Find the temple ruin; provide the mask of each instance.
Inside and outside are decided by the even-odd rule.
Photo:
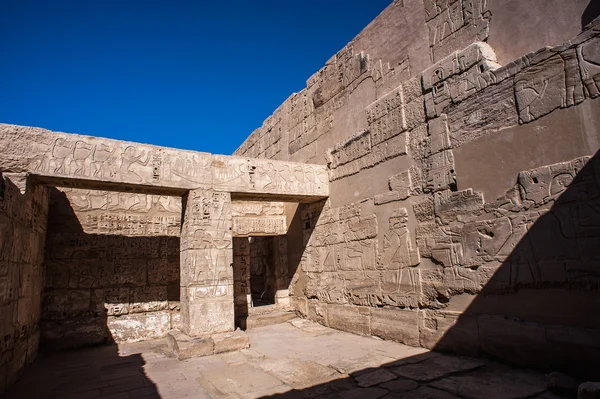
[[[186,345],[197,352],[179,357],[207,355],[248,347],[244,330],[298,317],[338,330],[452,354],[489,358],[521,367],[559,371],[589,379],[600,376],[600,226],[600,25],[591,1],[396,0],[308,80],[305,89],[290,96],[230,157],[10,125],[0,125],[0,393],[15,383],[42,349],[53,350],[166,338],[180,351]]]

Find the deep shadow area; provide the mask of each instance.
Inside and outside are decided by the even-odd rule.
[[[98,397],[160,399],[158,388],[146,374],[144,370],[146,363],[141,354],[137,353],[126,355],[120,354],[117,345],[108,345],[74,352],[69,350],[59,353],[41,354],[35,362],[28,368],[20,381],[6,392],[5,399],[42,398],[46,399],[94,398]]]
[[[275,243],[275,237],[251,237],[249,241],[250,261],[250,288],[252,300],[252,307],[266,306],[275,304],[275,295],[278,288],[277,274],[277,267]]]
[[[600,308],[600,153],[596,153],[584,166],[575,162],[553,165],[554,169],[536,169],[540,174],[522,174],[519,179],[519,191],[513,203],[491,205],[497,218],[486,224],[490,231],[480,232],[483,251],[499,243],[501,230],[493,228],[509,217],[514,237],[519,226],[526,228],[513,249],[450,329],[441,338],[433,350],[487,356],[520,366],[536,367],[548,371],[561,371],[586,378],[600,378],[600,319],[597,315]],[[534,198],[542,198],[549,193],[542,206]]]
[[[597,0],[590,0],[590,2],[584,11],[581,18],[581,26],[582,30],[595,19],[600,16],[600,2]]]
[[[72,206],[64,193],[52,187],[50,191],[50,200],[45,258],[45,282],[41,326],[41,349],[52,350],[113,343],[115,339],[111,331],[118,333],[118,340],[158,337],[165,334],[171,328],[171,311],[177,311],[179,306],[179,238],[174,236],[126,236],[111,234],[87,234]],[[111,223],[112,220],[100,221],[92,220],[94,224]],[[133,225],[141,221],[130,221]]]
[[[289,261],[288,270],[291,281],[290,286],[290,294],[296,296],[301,297],[303,294],[302,290],[303,282],[306,278],[300,265],[315,226],[326,204],[326,200],[322,200],[311,204],[299,204],[294,214],[288,230],[288,257]]]
[[[25,341],[29,346],[26,352],[37,352],[37,344],[41,341],[40,352],[35,359],[28,360],[26,370],[15,385],[10,386],[3,397],[10,398],[71,398],[120,396],[131,394],[135,397],[159,398],[156,386],[146,375],[143,368],[145,362],[140,353],[121,354],[107,326],[110,309],[114,306],[123,306],[122,298],[113,292],[130,289],[134,291],[139,284],[125,280],[124,276],[133,275],[134,262],[127,264],[130,268],[123,267],[123,262],[112,263],[116,256],[128,257],[123,248],[147,249],[159,243],[154,241],[141,245],[139,237],[118,237],[108,238],[101,235],[85,234],[74,212],[63,193],[54,188],[45,188],[50,210],[48,216],[49,227],[46,236],[46,252],[43,254],[44,243],[27,242],[29,238],[15,232],[14,227],[11,235],[22,241],[28,249],[22,254],[13,248],[12,252],[21,258],[26,265],[34,258],[39,257],[46,283],[33,281],[22,265],[20,286],[41,298],[41,317],[22,313],[23,318],[34,319],[41,332],[37,340]],[[135,297],[139,304],[162,300],[151,291],[141,293]],[[52,349],[71,348],[96,344],[107,344],[83,352],[67,350],[56,354]],[[27,194],[43,189],[28,181]],[[177,291],[164,299],[179,300]],[[38,213],[30,216],[35,224],[40,222]],[[15,208],[11,211],[18,215],[19,209]],[[110,274],[111,262],[115,268]],[[161,244],[165,237],[158,237]],[[3,180],[0,188],[5,188]],[[178,247],[178,239],[173,243]]]

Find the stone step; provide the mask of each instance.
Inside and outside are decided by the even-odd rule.
[[[245,332],[238,329],[234,332],[215,334],[209,336],[193,338],[177,330],[173,330],[167,334],[167,340],[169,348],[174,357],[180,360],[190,359],[190,358],[206,356],[249,348],[249,339]]]
[[[284,323],[293,319],[297,318],[296,313],[291,311],[285,311],[281,312],[275,312],[257,315],[249,315],[246,322],[247,329],[251,329],[275,324],[279,324]]]

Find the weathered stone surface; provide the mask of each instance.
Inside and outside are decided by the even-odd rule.
[[[248,336],[242,331],[238,329],[234,332],[217,334],[210,337],[214,343],[214,353],[220,353],[233,351],[247,348],[250,346]]]
[[[278,312],[270,311],[263,315],[250,315],[247,320],[247,329],[263,327],[268,325],[277,324],[283,323],[296,318],[297,316],[295,312]]]
[[[564,62],[558,55],[538,65],[529,68],[518,74],[515,79],[515,95],[521,122],[529,122],[549,113],[563,105],[566,97]]]
[[[179,360],[184,360],[192,358],[206,356],[214,354],[214,342],[211,337],[199,338],[192,338],[178,331],[171,331],[166,336],[169,348],[175,357]]]
[[[327,305],[327,319],[330,327],[363,335],[369,335],[370,331],[369,326],[369,308],[354,307],[343,305]]]
[[[420,384],[415,381],[407,379],[401,378],[396,378],[395,380],[383,383],[379,385],[379,386],[392,392],[398,393],[402,393],[414,390],[418,388]]]
[[[373,309],[371,312],[371,334],[387,339],[403,343],[407,345],[415,346],[419,346],[418,321],[418,312],[415,311],[382,309]]]
[[[354,377],[360,387],[369,387],[383,383],[397,378],[396,375],[389,372],[384,369],[380,369],[375,371],[359,375]]]
[[[599,355],[597,320],[586,315],[595,313],[599,283],[598,161],[591,157],[600,147],[597,98],[600,94],[599,20],[592,21],[584,3],[549,0],[544,5],[510,0],[501,7],[484,0],[397,0],[307,81],[307,87],[290,96],[238,149],[235,156],[215,155],[0,124],[0,167],[7,179],[0,179],[0,338],[0,391],[35,357],[39,340],[50,346],[144,339],[176,327],[198,337],[252,324],[253,319],[294,306],[301,315],[342,330],[390,339],[434,349],[476,355],[480,353],[529,366],[563,369],[571,365],[590,373],[590,361]],[[337,359],[340,369],[352,369],[381,360],[386,356],[375,354],[370,358]],[[415,388],[410,395],[452,398],[452,394],[430,387]],[[290,388],[261,374],[266,384],[263,396]],[[44,185],[59,186],[48,208]],[[214,394],[236,396],[241,391],[226,386]],[[534,50],[551,42],[566,44]],[[299,207],[282,201],[309,203]],[[484,149],[477,157],[469,148]],[[218,343],[225,348],[230,337]]]
[[[342,378],[342,375],[331,368],[315,362],[309,361],[297,361],[291,362],[283,360],[277,360],[267,359],[258,363],[262,369],[274,375],[290,386],[297,390],[303,390],[317,385],[324,384],[337,379]]]
[[[488,366],[482,369],[456,376],[452,376],[441,380],[430,383],[430,386],[450,392],[461,397],[472,399],[487,397],[496,399],[514,399],[528,397],[545,392],[548,387],[548,381],[544,376],[524,371],[518,373],[505,367],[497,366]]]
[[[193,189],[204,186],[213,186],[219,190],[235,192],[242,194],[252,193],[277,196],[312,195],[323,198],[328,195],[328,174],[323,166],[217,155],[172,149],[107,139],[53,132],[42,129],[10,125],[0,125],[0,139],[13,143],[2,147],[4,151],[0,154],[3,161],[1,165],[3,170],[20,173],[25,172],[42,176],[41,181],[47,181],[55,184],[76,185],[79,179],[95,183],[99,188],[116,184],[163,188],[167,190]],[[17,143],[28,143],[27,149]]]
[[[424,360],[418,363],[408,364],[390,368],[390,371],[399,376],[413,380],[423,382],[433,381],[442,377],[451,375],[458,372],[462,372],[476,369],[485,366],[486,362],[481,360],[462,358],[451,357],[443,355],[439,355]]]
[[[108,317],[107,321],[107,325],[116,342],[136,342],[144,339],[165,337],[170,328],[170,314],[167,312],[158,312],[156,313],[145,313],[139,314],[121,315],[117,317]]]
[[[384,390],[385,389],[370,387],[372,388],[359,388],[349,391],[344,392],[339,395],[340,398],[347,399],[377,399],[382,397],[386,395],[388,391]]]

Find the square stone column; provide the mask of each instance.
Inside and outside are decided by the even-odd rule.
[[[198,336],[233,331],[234,327],[233,262],[231,199],[230,193],[215,191],[211,189],[198,189],[189,191],[183,202],[185,211],[183,218],[181,236],[180,272],[181,276],[181,315],[183,332],[190,336]]]

